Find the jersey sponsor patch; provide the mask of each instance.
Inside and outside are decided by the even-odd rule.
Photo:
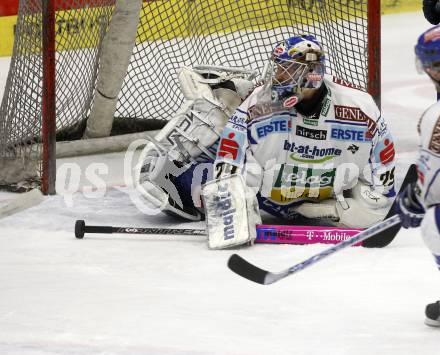
[[[257,136],[260,139],[274,133],[283,133],[291,131],[291,123],[289,115],[285,117],[279,116],[275,116],[268,121],[266,120],[262,122],[255,124],[255,128]]]
[[[395,153],[394,144],[392,140],[392,139],[387,137],[381,142],[383,146],[383,149],[379,151],[379,158],[381,163],[385,165],[390,163],[394,161]]]
[[[299,136],[306,138],[317,140],[326,140],[327,138],[327,131],[325,130],[320,130],[303,127],[298,125],[296,128],[296,135]]]
[[[275,201],[282,204],[286,204],[298,199],[299,200],[303,199],[318,200],[326,199],[332,197],[333,186],[336,169],[317,169],[302,167],[286,164],[282,164],[272,189],[270,198]]]
[[[309,118],[304,117],[303,119],[303,123],[307,125],[316,126],[318,125],[318,121],[317,119]]]
[[[332,147],[328,148],[308,145],[298,145],[294,142],[291,143],[285,139],[283,149],[292,153],[289,156],[291,160],[302,163],[323,163],[332,159],[342,154],[342,150],[337,148]]]
[[[239,131],[234,130],[226,126],[223,130],[217,153],[217,156],[236,165],[241,162],[243,155],[243,151],[245,148],[246,137],[247,138],[246,134]]]
[[[235,111],[233,115],[229,118],[228,123],[231,126],[235,129],[241,131],[245,131],[246,129],[246,122],[248,117],[246,113],[239,111]]]
[[[327,116],[331,105],[331,99],[327,98],[326,98],[323,104],[323,106],[321,110],[321,115],[323,116]]]
[[[273,105],[269,103],[260,103],[250,107],[248,111],[249,111],[249,117],[247,121],[245,122],[254,122],[259,119],[262,118],[263,120],[267,119],[270,115],[276,115],[277,113],[284,112],[287,114],[289,113],[287,109],[280,107]]]
[[[370,118],[360,109],[361,108],[348,106],[334,105],[335,118],[339,120],[344,120],[358,122],[366,122],[368,118],[369,120]]]
[[[370,118],[368,118],[367,121],[367,126],[368,128],[366,134],[367,138],[368,138],[372,139],[374,136],[377,130],[377,125],[375,121]]]
[[[347,141],[360,142],[368,142],[372,139],[368,133],[368,128],[352,126],[336,125],[331,125],[331,138],[335,140]]]
[[[366,123],[368,129],[366,134],[368,138],[372,138],[376,132],[377,126],[376,122],[364,113],[360,108],[356,107],[337,105],[334,106],[335,119],[343,121],[359,123]]]
[[[429,144],[428,149],[437,154],[440,154],[440,118],[438,118],[436,123],[433,129],[431,139]]]
[[[346,149],[349,151],[353,154],[356,154],[359,149],[359,146],[355,145],[356,144],[352,144]]]
[[[338,78],[334,76],[333,77],[333,82],[339,85],[363,91],[362,87],[358,85],[353,84]]]

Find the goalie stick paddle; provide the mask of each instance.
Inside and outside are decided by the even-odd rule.
[[[386,229],[363,241],[362,246],[369,248],[381,248],[386,246],[390,244],[397,234],[401,228],[401,224],[398,223]],[[401,185],[399,190],[399,194],[410,184],[416,182],[418,177],[416,165],[412,164],[409,168]],[[395,210],[396,200],[394,200],[392,205],[384,220],[388,219],[396,214]]]
[[[264,285],[272,284],[290,275],[306,268],[331,255],[345,248],[362,241],[387,229],[400,223],[400,217],[395,215],[361,232],[357,235],[333,246],[311,257],[280,272],[271,272],[260,268],[250,263],[239,255],[235,254],[231,255],[227,264],[230,269],[237,274],[251,281]]]

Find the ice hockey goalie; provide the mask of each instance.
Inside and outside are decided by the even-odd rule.
[[[252,242],[255,237],[255,225],[261,221],[260,210],[285,220],[299,215],[309,218],[324,218],[334,225],[352,227],[367,227],[383,219],[394,199],[394,143],[385,121],[370,95],[356,86],[325,73],[325,55],[319,42],[312,35],[293,36],[276,45],[261,80],[253,85],[252,77],[243,72],[225,73],[207,73],[185,69],[181,83],[187,102],[180,114],[171,120],[145,154],[140,180],[151,199],[165,211],[193,221],[206,217],[210,248],[224,248]]]

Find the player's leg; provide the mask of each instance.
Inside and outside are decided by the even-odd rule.
[[[431,252],[437,265],[440,271],[440,206],[436,205],[428,209],[421,225],[421,229],[424,242]],[[427,305],[425,312],[426,317],[425,324],[432,326],[440,327],[440,302],[439,301]]]
[[[208,161],[204,163],[193,162],[185,164],[179,164],[179,162],[169,159],[168,155],[161,155],[147,166],[153,169],[142,171],[140,183],[142,196],[152,205],[163,212],[170,215],[182,218],[187,220],[198,221],[203,219],[203,212],[200,201],[200,193],[201,185],[211,178],[212,161]],[[144,165],[144,169],[147,165]]]
[[[425,311],[426,318],[425,320],[425,324],[435,327],[440,327],[440,301],[438,301],[427,305]]]

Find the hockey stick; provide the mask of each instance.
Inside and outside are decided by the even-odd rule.
[[[340,237],[346,239],[351,237],[359,232],[355,229],[351,229],[331,227],[287,226],[258,225],[256,243],[289,244],[308,244],[319,243],[334,244],[338,242]],[[175,235],[200,236],[206,236],[206,231],[203,229],[178,229],[149,227],[151,228],[127,227],[97,226],[87,226],[83,220],[77,220],[75,226],[75,235],[77,239],[82,239],[86,233],[113,234],[152,234]],[[365,238],[361,246],[370,247],[384,247],[390,243],[400,229],[399,222]],[[417,173],[414,164],[409,169],[406,175],[399,192],[408,184],[417,179]],[[394,202],[387,216],[387,218],[394,215]],[[352,244],[357,246],[363,241],[359,241]]]
[[[321,252],[285,270],[278,272],[272,272],[264,270],[250,263],[243,258],[236,254],[231,255],[227,264],[230,269],[237,274],[251,281],[265,285],[274,283],[292,274],[304,269],[329,256],[341,250],[354,244],[376,235],[385,230],[400,223],[400,217],[395,215],[361,232],[353,237],[324,250]]]
[[[277,244],[292,244],[299,245],[320,243],[329,244],[336,244],[342,240],[346,240],[359,233],[360,229],[341,228],[335,227],[278,225],[266,225],[262,224],[256,226],[257,236],[255,243]],[[205,229],[180,229],[153,227],[146,228],[138,227],[89,226],[82,220],[77,220],[75,224],[75,237],[83,240],[85,233],[114,234],[139,234],[146,235],[151,234],[174,235],[199,236],[207,236]],[[360,246],[359,242],[354,246]]]
[[[206,231],[203,229],[181,229],[159,228],[153,228],[155,227],[148,228],[126,227],[98,226],[86,226],[84,220],[77,220],[75,224],[75,237],[78,239],[82,239],[85,233],[114,234],[112,233],[125,234],[155,234],[178,235],[205,236],[206,236]]]

